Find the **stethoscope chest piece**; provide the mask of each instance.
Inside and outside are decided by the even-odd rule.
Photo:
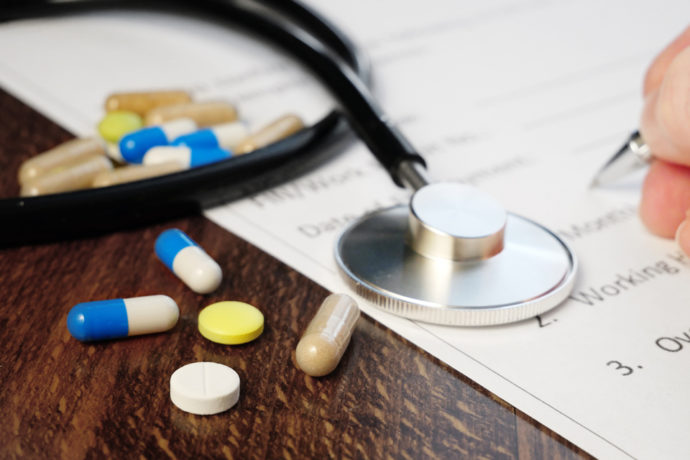
[[[401,205],[373,212],[352,223],[341,235],[336,246],[336,260],[345,278],[359,295],[372,301],[386,311],[415,320],[446,325],[477,326],[515,322],[541,314],[561,303],[572,291],[577,266],[576,259],[570,248],[552,232],[533,221],[505,212],[497,202],[474,188],[460,184],[438,183],[420,188],[413,196],[409,206]]]

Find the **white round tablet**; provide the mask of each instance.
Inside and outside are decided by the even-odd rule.
[[[215,362],[196,362],[184,366],[176,370],[170,378],[170,396],[173,403],[181,409],[187,412],[200,415],[207,415],[219,413],[228,410],[236,404],[239,398],[240,386],[240,379],[237,373],[230,367]]]

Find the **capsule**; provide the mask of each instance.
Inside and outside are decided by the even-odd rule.
[[[26,182],[22,187],[20,191],[20,196],[36,196],[77,190],[89,188],[92,184],[95,177],[102,172],[112,170],[113,166],[109,159],[104,156],[99,156],[95,157],[89,157],[80,163],[72,164],[68,169],[62,169],[40,176],[33,180]]]
[[[237,112],[234,106],[225,102],[211,101],[209,102],[200,102],[161,106],[150,110],[146,115],[145,120],[145,124],[149,126],[162,124],[175,119],[182,118],[191,118],[201,127],[205,127],[230,122],[237,120]]]
[[[276,142],[293,134],[304,128],[304,124],[300,117],[293,114],[288,114],[274,121],[246,138],[238,145],[234,151],[235,154],[244,154]]]
[[[179,309],[174,300],[167,296],[161,295],[142,297],[96,301],[77,304],[69,312],[67,318],[67,327],[72,336],[81,341],[88,341],[105,340],[167,331],[174,327],[179,317]]]
[[[105,171],[97,175],[92,182],[92,187],[103,187],[126,183],[164,175],[180,171],[184,169],[182,165],[175,161],[151,165],[130,165],[109,171]]]
[[[143,164],[148,165],[154,165],[172,161],[178,163],[182,168],[187,169],[201,166],[217,162],[228,158],[232,156],[231,152],[227,150],[219,148],[192,148],[184,146],[158,146],[150,149],[145,155],[143,159]]]
[[[196,125],[193,120],[186,118],[182,118],[157,126],[147,127],[128,134],[121,138],[119,145],[120,154],[125,161],[129,163],[141,163],[144,155],[151,148],[157,146],[168,145],[171,141],[180,136],[196,130]]]
[[[326,298],[305,331],[296,348],[296,359],[298,367],[308,375],[316,377],[327,375],[335,369],[340,361],[349,343],[360,313],[356,302],[348,296],[343,294],[332,294]]]
[[[174,140],[170,145],[204,148],[221,148],[231,150],[235,148],[248,134],[246,126],[240,122],[231,122],[204,129],[188,134],[183,135]]]
[[[22,185],[45,174],[62,168],[66,168],[76,163],[82,162],[88,158],[105,155],[105,147],[103,142],[95,138],[81,138],[68,141],[29,159],[22,164],[19,170],[18,177],[18,181]]]
[[[159,106],[189,103],[192,99],[189,93],[179,90],[165,90],[163,91],[129,92],[115,93],[108,96],[105,103],[105,110],[109,112],[111,111],[120,110],[135,112],[143,117],[150,111]]]
[[[132,111],[116,110],[107,113],[98,125],[98,130],[102,138],[111,143],[117,143],[125,135],[131,132],[141,129],[143,126],[143,121],[140,115]]]
[[[222,272],[220,267],[209,255],[181,230],[177,229],[169,229],[160,234],[155,243],[155,252],[159,259],[179,278],[192,290],[201,294],[207,294],[218,288],[222,279]]]

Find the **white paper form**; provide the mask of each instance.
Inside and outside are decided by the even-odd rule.
[[[495,195],[508,209],[552,228],[573,247],[581,262],[578,280],[570,300],[540,318],[506,326],[476,329],[435,326],[394,317],[363,302],[364,311],[591,453],[599,457],[678,458],[690,454],[687,387],[690,377],[687,363],[690,356],[689,261],[680,256],[673,243],[650,236],[636,218],[639,175],[615,187],[589,190],[590,178],[637,123],[641,77],[651,57],[688,23],[690,4],[684,1],[644,2],[559,2],[555,1],[415,2],[358,0],[347,2],[312,2],[353,36],[373,57],[376,93],[384,107],[428,160],[431,178],[470,182]],[[287,60],[242,37],[197,22],[174,17],[116,13],[0,26],[0,82],[77,134],[91,133],[105,94],[117,89],[182,86],[191,89],[197,98],[229,97],[237,101],[244,116],[253,124],[265,121],[285,110],[298,110],[311,121],[330,107],[330,99]],[[209,211],[207,215],[332,290],[343,291],[332,256],[335,237],[345,224],[368,210],[406,201],[407,193],[394,187],[361,143],[351,143],[343,154],[314,173],[247,199]]]

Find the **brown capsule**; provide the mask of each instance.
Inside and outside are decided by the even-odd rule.
[[[148,111],[145,117],[146,126],[159,125],[172,120],[180,118],[190,118],[194,120],[200,128],[235,121],[237,120],[237,112],[234,106],[225,102],[200,102],[161,106]]]
[[[148,112],[158,106],[171,105],[189,103],[192,99],[188,92],[180,90],[167,90],[165,91],[131,92],[115,93],[108,96],[105,103],[105,110],[109,112],[116,110],[131,111],[143,116]]]
[[[131,182],[155,177],[180,171],[184,169],[180,163],[176,162],[168,162],[152,165],[130,165],[108,171],[104,171],[98,174],[93,180],[92,187],[102,187]]]
[[[349,343],[360,313],[356,302],[349,296],[342,294],[332,294],[325,299],[318,311],[308,326],[296,348],[296,360],[299,368],[307,374],[316,377],[327,375],[335,369],[340,361]]]
[[[92,157],[105,155],[104,143],[98,139],[94,138],[81,138],[68,141],[25,161],[20,167],[18,175],[18,181],[22,185],[43,175],[54,171],[58,169],[63,169]]]
[[[291,135],[304,128],[304,124],[301,118],[293,114],[288,114],[283,116],[244,139],[236,148],[232,153],[239,154],[245,154],[278,141]]]
[[[58,170],[41,176],[24,184],[21,189],[20,196],[34,196],[50,194],[89,188],[97,175],[102,172],[112,169],[112,164],[109,159],[104,156],[90,157],[79,163],[74,164],[67,168]]]

